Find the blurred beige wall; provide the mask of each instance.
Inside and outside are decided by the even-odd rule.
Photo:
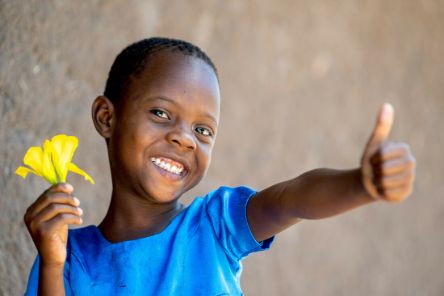
[[[238,1],[115,1],[1,1],[0,6],[0,226],[0,295],[18,295],[23,292],[36,251],[21,220],[26,208],[48,185],[33,176],[24,181],[13,173],[28,147],[40,144],[43,139],[62,132],[77,135],[81,142],[74,161],[96,179],[96,185],[92,186],[75,176],[69,178],[84,206],[86,224],[98,223],[105,213],[110,193],[110,178],[104,141],[96,133],[90,119],[90,105],[95,96],[102,92],[109,68],[117,53],[129,43],[145,37],[161,35],[185,39],[198,44],[212,57],[219,69],[223,98],[221,127],[214,153],[212,166],[205,180],[187,195],[187,199],[221,185],[248,185],[258,190],[316,167],[349,168],[357,166],[366,141],[372,129],[378,107],[386,100],[395,105],[396,119],[391,139],[410,142],[418,162],[416,187],[413,196],[403,204],[395,205],[379,203],[337,217],[319,221],[304,221],[279,235],[270,251],[253,255],[245,261],[242,284],[247,295],[444,295],[444,238],[443,163],[444,131],[444,5],[442,1],[385,0],[361,1]]]

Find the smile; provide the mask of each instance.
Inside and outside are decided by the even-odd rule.
[[[184,169],[184,167],[182,164],[170,159],[161,157],[163,158],[152,157],[151,159],[152,163],[161,168],[169,172],[180,176]]]

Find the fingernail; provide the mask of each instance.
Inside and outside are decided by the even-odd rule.
[[[83,222],[83,219],[81,217],[80,219],[80,224],[84,223]]]
[[[393,111],[393,106],[391,104],[387,103],[385,103],[383,107],[382,116],[382,120],[385,121],[389,120],[391,118]]]
[[[80,215],[84,214],[83,213],[83,210],[81,208],[77,208]]]
[[[80,203],[80,200],[76,197],[73,197],[74,203],[77,207]]]

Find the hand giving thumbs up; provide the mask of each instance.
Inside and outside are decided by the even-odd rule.
[[[361,169],[362,181],[365,188],[369,195],[376,199],[380,199],[392,202],[400,202],[407,198],[411,193],[413,189],[413,185],[416,161],[411,152],[409,147],[406,143],[386,141],[390,132],[394,118],[394,111],[392,105],[385,103],[380,109],[374,129],[370,137],[361,160]]]

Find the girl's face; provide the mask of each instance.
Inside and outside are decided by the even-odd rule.
[[[130,83],[125,97],[116,111],[115,125],[109,140],[109,149],[111,168],[115,189],[134,194],[154,203],[165,203],[177,200],[182,194],[196,185],[204,176],[209,166],[218,126],[220,109],[220,98],[218,81],[213,69],[200,59],[177,53],[158,53],[150,62],[146,69]]]

